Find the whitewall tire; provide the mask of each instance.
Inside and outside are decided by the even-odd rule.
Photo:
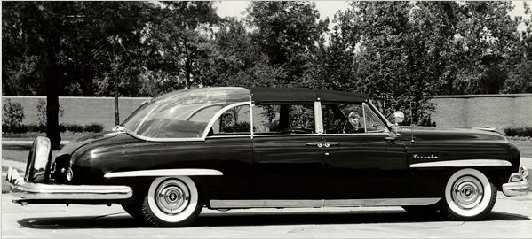
[[[186,176],[176,176],[174,177],[161,177],[157,178],[151,183],[146,196],[142,205],[142,210],[147,222],[155,226],[187,226],[198,216],[202,208],[198,190],[194,181]]]
[[[484,218],[492,209],[496,200],[496,189],[485,174],[475,169],[467,168],[458,171],[451,176],[448,181],[445,190],[445,203],[443,208],[449,219],[456,220],[476,220]]]

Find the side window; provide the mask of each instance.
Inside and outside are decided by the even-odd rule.
[[[386,132],[388,130],[381,120],[371,109],[367,104],[328,104],[322,103],[324,133],[327,134],[345,134],[368,133]]]
[[[387,129],[380,118],[375,114],[375,112],[370,109],[368,105],[364,104],[365,119],[366,125],[366,129],[368,133],[374,133],[383,132],[387,131]]]
[[[314,115],[313,104],[260,104],[253,107],[253,129],[255,134],[310,134],[314,133]]]
[[[233,135],[248,134],[249,136],[250,130],[250,109],[249,105],[241,105],[232,108],[223,113],[216,121],[213,125],[208,135]]]
[[[361,104],[322,104],[323,118],[324,134],[344,134],[363,133],[365,132],[364,127],[363,112]]]

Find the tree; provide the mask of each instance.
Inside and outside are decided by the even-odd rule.
[[[148,70],[152,71],[156,71],[160,70],[173,75],[170,88],[167,87],[165,90],[180,88],[184,87],[189,88],[198,83],[195,78],[202,74],[202,69],[198,68],[198,62],[202,59],[208,57],[209,52],[208,43],[212,35],[212,26],[218,21],[218,17],[212,5],[212,2],[164,2],[157,7],[157,16],[153,16],[143,30],[145,33],[144,45],[151,48],[150,55],[152,59],[147,66]],[[155,78],[159,74],[150,74]]]
[[[519,41],[515,46],[510,53],[506,64],[508,71],[508,78],[505,82],[503,93],[532,93],[532,24],[531,19],[517,19],[516,22],[523,23],[524,29],[519,34]],[[526,13],[529,14],[531,13],[529,6],[525,3],[524,4]]]
[[[331,36],[329,57],[321,57],[327,63],[325,69],[330,66],[348,66],[349,61],[353,63],[350,68],[354,71],[350,81],[342,82],[341,78],[350,77],[346,70],[338,70],[342,77],[337,77],[333,70],[324,70],[325,75],[329,75],[335,85],[351,90],[365,92],[374,98],[381,99],[388,111],[399,110],[413,113],[406,116],[419,124],[430,124],[430,113],[433,107],[428,100],[435,94],[460,94],[499,93],[509,73],[508,59],[518,40],[515,33],[518,21],[513,21],[507,14],[512,7],[510,3],[498,2],[477,2],[473,3],[443,2],[392,2],[388,3],[352,2],[350,8],[337,14],[335,20],[338,24]]]
[[[517,33],[517,26],[519,22],[512,20],[508,13],[513,7],[511,2],[467,2],[458,6],[455,11],[458,22],[456,26],[454,41],[455,50],[454,57],[456,60],[452,64],[456,70],[448,80],[445,94],[475,94],[498,93],[502,88],[507,77],[508,71],[508,62],[511,49],[515,49],[515,45],[519,42],[519,36]]]
[[[315,9],[315,5],[311,3],[301,2],[251,2],[247,10],[249,14],[247,20],[252,28],[252,40],[268,58],[269,65],[275,67],[282,67],[286,73],[286,78],[276,78],[274,84],[269,86],[286,86],[293,82],[297,82],[303,75],[314,53],[323,33],[327,29],[328,21],[319,21],[319,12]]]
[[[411,118],[415,122],[421,122],[421,118],[428,117],[423,113],[430,110],[431,106],[428,100],[433,94],[433,86],[438,76],[438,66],[437,53],[429,54],[441,50],[434,40],[426,40],[426,31],[435,29],[426,29],[427,26],[434,26],[418,18],[415,7],[407,2],[374,3],[370,2],[354,2],[349,10],[344,13],[339,13],[337,17],[339,24],[338,30],[344,35],[332,39],[339,39],[332,46],[344,45],[349,51],[345,52],[348,57],[353,56],[355,83],[343,82],[346,87],[351,90],[364,92],[372,97],[384,101],[389,111],[413,108]],[[346,58],[338,60],[340,62],[350,62]]]
[[[138,19],[135,15],[139,9],[134,7],[136,3],[100,3],[78,2],[12,2],[3,4],[5,16],[2,26],[5,34],[3,52],[8,54],[2,65],[6,66],[3,72],[5,91],[16,94],[24,94],[25,85],[34,85],[38,81],[37,87],[31,86],[26,94],[38,94],[45,93],[47,97],[46,111],[47,119],[47,130],[46,134],[51,140],[53,149],[58,149],[60,145],[59,122],[59,95],[75,91],[71,86],[80,85],[80,78],[84,82],[92,82],[95,67],[100,71],[105,68],[99,68],[91,63],[93,59],[91,54],[104,46],[101,41],[103,37],[111,32],[115,35],[135,35],[131,30],[139,27],[128,27],[136,22],[131,19]],[[93,88],[91,83],[83,90],[90,94]],[[119,16],[112,20],[107,16]],[[19,40],[24,44],[16,44]],[[30,79],[27,84],[24,79]]]

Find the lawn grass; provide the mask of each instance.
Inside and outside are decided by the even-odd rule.
[[[511,140],[509,141],[518,147],[520,151],[521,157],[532,158],[532,141],[530,140]]]

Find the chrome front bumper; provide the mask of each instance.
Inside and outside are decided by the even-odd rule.
[[[126,186],[104,185],[75,185],[53,184],[35,183],[26,181],[15,169],[9,168],[5,179],[13,185],[12,190],[14,196],[13,203],[24,204],[28,204],[81,203],[109,203],[114,201],[118,201],[130,198],[132,195],[132,191],[130,187]]]
[[[518,173],[514,173],[511,175],[508,183],[503,184],[503,192],[505,196],[510,197],[521,196],[525,196],[527,195],[530,188],[528,184],[529,182],[529,177],[527,168],[523,166],[521,166]]]

